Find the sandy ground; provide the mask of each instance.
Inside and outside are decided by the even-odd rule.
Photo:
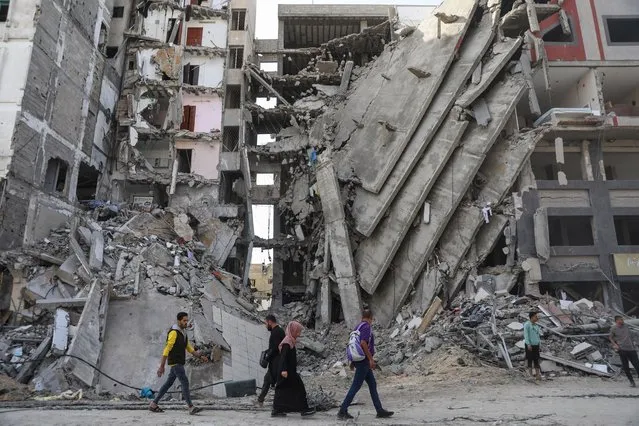
[[[639,425],[639,389],[630,389],[625,379],[607,380],[597,378],[561,377],[545,380],[538,385],[515,374],[509,375],[501,371],[488,378],[480,378],[479,382],[471,377],[464,377],[443,382],[436,375],[391,377],[380,374],[379,387],[384,405],[397,413],[392,419],[377,420],[365,386],[359,395],[359,404],[349,410],[358,418],[351,424],[372,425],[408,425],[412,424],[461,425],[491,424],[508,425]],[[236,409],[202,411],[198,416],[188,416],[185,411],[177,409],[156,414],[141,410],[119,410],[114,407],[86,410],[0,409],[0,425],[102,425],[127,424],[150,425],[222,425],[345,424],[336,420],[336,409],[303,419],[298,415],[290,414],[287,418],[271,419],[268,408],[252,408],[249,399],[228,400],[217,401],[224,404],[236,404]],[[322,384],[324,389],[338,392],[341,399],[348,385],[348,379],[324,376],[307,379],[308,387]],[[215,401],[202,401],[201,404],[217,405]]]

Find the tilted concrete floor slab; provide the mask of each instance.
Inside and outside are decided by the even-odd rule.
[[[479,84],[469,84],[467,89],[457,100],[455,104],[467,109],[492,83],[517,50],[520,48],[523,39],[519,37],[514,39],[509,38],[495,43],[492,47],[492,55],[486,63],[482,67],[481,79]]]
[[[355,271],[349,234],[345,219],[339,184],[333,163],[324,157],[320,161],[316,174],[318,191],[320,195],[325,222],[325,230],[329,235],[328,239],[330,248],[331,259],[338,282],[341,304],[345,320],[350,327],[356,326],[361,318],[361,302],[359,288],[356,282]]]
[[[469,29],[461,46],[459,58],[450,68],[434,99],[397,163],[388,177],[380,192],[376,194],[360,187],[356,188],[356,196],[351,210],[357,232],[369,237],[383,217],[388,208],[424,152],[458,96],[463,92],[465,84],[487,50],[494,36],[499,18],[500,6],[500,0],[490,0],[488,8],[477,27]]]
[[[473,205],[466,205],[458,208],[438,243],[438,254],[440,262],[446,262],[449,268],[449,274],[454,274],[474,240],[477,233],[484,222],[482,208],[490,202],[493,209],[501,202],[507,191],[520,173],[524,163],[529,157],[541,136],[540,132],[533,131],[522,134],[515,135],[507,139],[500,139],[493,147],[480,169],[479,174],[488,178]]]
[[[364,189],[378,193],[397,162],[431,102],[444,77],[471,22],[478,0],[446,0],[435,11],[459,17],[455,22],[441,25],[441,37],[437,38],[438,18],[433,15],[428,15],[414,32],[392,49],[386,49],[379,57],[390,56],[388,67],[381,72],[369,73],[365,84],[361,84],[348,100],[341,121],[348,126],[340,126],[335,141],[348,141],[348,149],[340,164],[340,169],[352,169],[361,182]],[[379,87],[378,91],[371,97],[373,87]],[[363,115],[357,114],[364,104]],[[350,104],[359,106],[351,111]]]
[[[371,305],[377,312],[377,319],[383,323],[388,323],[406,299],[413,285],[424,267],[444,229],[472,181],[485,157],[508,120],[527,88],[523,79],[518,76],[508,76],[505,81],[497,82],[487,95],[486,100],[492,119],[487,128],[475,125],[466,133],[462,141],[462,145],[454,154],[432,189],[428,198],[431,208],[430,224],[420,223],[407,234],[388,271],[371,300]]]
[[[377,288],[410,227],[423,205],[439,174],[443,170],[462,137],[468,124],[466,121],[457,121],[449,116],[437,133],[434,140],[392,204],[387,215],[376,229],[372,236],[362,241],[355,255],[355,263],[359,276],[360,286],[371,295]]]

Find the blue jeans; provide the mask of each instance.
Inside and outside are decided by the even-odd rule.
[[[373,404],[377,412],[381,412],[383,409],[378,395],[376,382],[373,371],[371,370],[368,359],[354,363],[355,369],[355,375],[351,386],[340,408],[340,412],[343,413],[347,412],[348,408],[352,402],[355,396],[362,386],[365,381],[368,386]]]
[[[168,377],[165,383],[163,384],[154,400],[154,402],[156,405],[167,392],[175,382],[176,378],[180,381],[182,394],[184,400],[190,408],[193,405],[190,396],[189,386],[189,382],[185,370],[184,365],[177,364],[170,367],[170,372]]]

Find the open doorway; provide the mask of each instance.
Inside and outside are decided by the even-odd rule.
[[[100,172],[95,168],[86,163],[82,162],[81,161],[78,175],[78,179],[76,189],[76,196],[78,201],[93,200],[96,198],[98,184],[100,176]]]

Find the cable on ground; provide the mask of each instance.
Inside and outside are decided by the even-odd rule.
[[[91,363],[77,356],[67,354],[62,357],[67,357],[79,360],[92,368],[105,377],[114,382],[122,386],[138,391],[142,391],[146,388],[141,388],[133,386],[118,380],[101,371],[98,367]],[[190,391],[196,391],[204,389],[224,383],[231,382],[231,380],[222,380],[209,384],[190,389]],[[0,364],[22,364],[34,362],[41,362],[41,360],[26,360],[24,361],[13,362],[7,361],[0,361]],[[168,394],[175,393],[181,393],[181,391],[169,391]],[[150,391],[154,394],[158,392],[154,390]]]

